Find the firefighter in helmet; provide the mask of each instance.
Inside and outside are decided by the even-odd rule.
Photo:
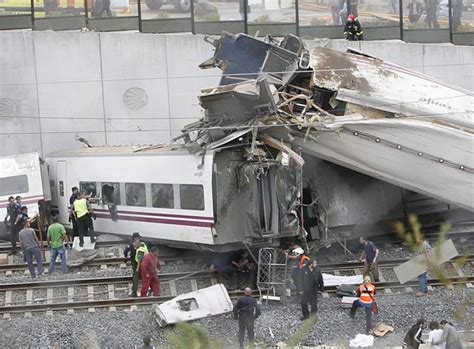
[[[358,41],[363,40],[363,31],[360,23],[358,19],[354,15],[350,14],[349,14],[346,21],[344,29],[344,34],[346,38],[346,40],[353,41]]]

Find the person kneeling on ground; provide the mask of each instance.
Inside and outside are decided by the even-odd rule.
[[[364,279],[363,284],[360,285],[357,291],[358,298],[353,303],[350,312],[350,317],[354,318],[357,308],[360,307],[364,308],[366,315],[366,334],[369,334],[371,329],[372,305],[374,301],[375,291],[375,286],[371,284],[370,276],[365,276]]]
[[[141,290],[141,297],[146,297],[149,287],[151,287],[154,296],[159,296],[160,290],[160,286],[159,279],[157,273],[157,268],[162,269],[158,258],[158,248],[155,246],[150,249],[150,253],[147,253],[144,257],[141,266],[142,285]]]

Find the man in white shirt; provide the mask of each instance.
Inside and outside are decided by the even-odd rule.
[[[446,345],[445,341],[439,344],[433,344],[440,341],[442,337],[443,333],[443,331],[440,327],[438,323],[439,322],[431,322],[429,325],[429,330],[430,328],[428,343],[430,344],[430,348],[433,349],[445,349]]]

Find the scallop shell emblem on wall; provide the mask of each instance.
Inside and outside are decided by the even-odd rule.
[[[10,98],[0,98],[0,116],[17,116],[18,111],[18,107],[15,100]]]
[[[141,88],[136,87],[132,87],[128,89],[124,92],[123,98],[123,102],[126,108],[130,110],[139,110],[146,106],[148,99],[148,97],[145,90]]]

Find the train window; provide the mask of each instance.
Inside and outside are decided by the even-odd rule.
[[[180,185],[180,195],[181,207],[182,209],[199,210],[204,210],[204,200],[203,185]]]
[[[174,201],[173,184],[151,184],[151,190],[152,206],[159,208],[174,208]]]
[[[61,197],[64,197],[64,183],[63,181],[59,181],[59,193]]]
[[[120,184],[118,183],[109,182],[107,183],[102,183],[101,187],[102,191],[102,200],[104,204],[114,204],[119,205],[121,204],[120,195]]]
[[[126,197],[126,205],[129,206],[146,206],[146,197],[145,184],[141,183],[126,183],[125,185]]]
[[[92,197],[93,198],[97,196],[97,186],[96,182],[81,182],[79,183],[80,191],[83,193],[88,197]]]
[[[27,175],[16,175],[18,176],[13,176],[0,178],[0,196],[4,196],[17,194],[21,193],[25,193],[29,192],[28,179]]]

